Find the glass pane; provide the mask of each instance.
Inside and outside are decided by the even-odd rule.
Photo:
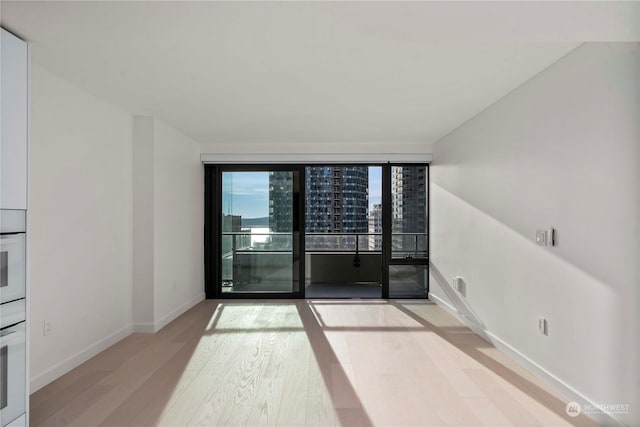
[[[426,166],[393,166],[391,171],[392,179],[391,187],[392,195],[392,258],[423,259],[427,257],[427,179]]]
[[[222,172],[222,292],[294,292],[293,184],[293,171],[283,172]]]
[[[348,297],[381,298],[382,264],[381,166],[361,165],[306,166],[305,193],[305,204],[306,296],[310,298],[337,298]]]
[[[426,297],[427,271],[427,265],[389,265],[389,294],[390,298],[421,297]]]

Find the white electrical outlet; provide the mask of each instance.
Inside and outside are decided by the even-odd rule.
[[[459,292],[461,292],[462,288],[462,278],[458,276],[452,279],[452,285],[453,289]]]
[[[43,323],[43,335],[46,336],[50,334],[52,329],[51,321],[45,320]]]
[[[536,233],[536,243],[541,246],[546,246],[547,244],[547,231],[545,230],[537,230]]]
[[[538,330],[541,334],[546,335],[548,335],[548,322],[546,318],[542,317],[538,317]]]

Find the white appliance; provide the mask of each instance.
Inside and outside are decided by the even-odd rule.
[[[20,417],[24,414],[26,406],[26,384],[25,380],[26,370],[26,329],[23,315],[23,321],[17,324],[4,328],[0,330],[0,426],[4,427]]]
[[[0,210],[0,304],[25,298],[26,284],[26,212],[22,210]]]
[[[0,210],[0,427],[6,426],[23,415],[26,408],[26,329],[25,325],[26,313],[26,212],[22,210]]]
[[[0,31],[0,84],[0,111],[0,304],[0,427],[25,427],[28,423],[28,389],[27,385],[28,367],[28,328],[26,324],[27,270],[26,252],[27,246],[26,221],[28,174],[29,119],[30,113],[30,49],[28,43],[3,28]]]

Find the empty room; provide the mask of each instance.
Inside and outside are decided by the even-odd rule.
[[[0,427],[49,426],[621,426],[640,427],[640,1],[21,1],[1,0],[2,36],[0,70]]]

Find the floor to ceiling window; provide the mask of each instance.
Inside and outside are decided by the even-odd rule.
[[[265,166],[206,165],[205,276],[207,297],[404,298],[425,298],[428,290],[428,165],[393,165],[340,164],[336,165],[293,165]]]
[[[305,295],[309,298],[382,298],[382,276],[381,191],[381,166],[361,165],[315,165],[305,167]]]
[[[272,296],[301,296],[300,277],[300,251],[299,188],[300,170],[288,168],[218,167],[207,172],[208,186],[212,184],[211,193],[205,197],[214,199],[207,203],[208,213],[206,244],[207,260],[206,275],[208,296],[249,296],[253,295]]]

